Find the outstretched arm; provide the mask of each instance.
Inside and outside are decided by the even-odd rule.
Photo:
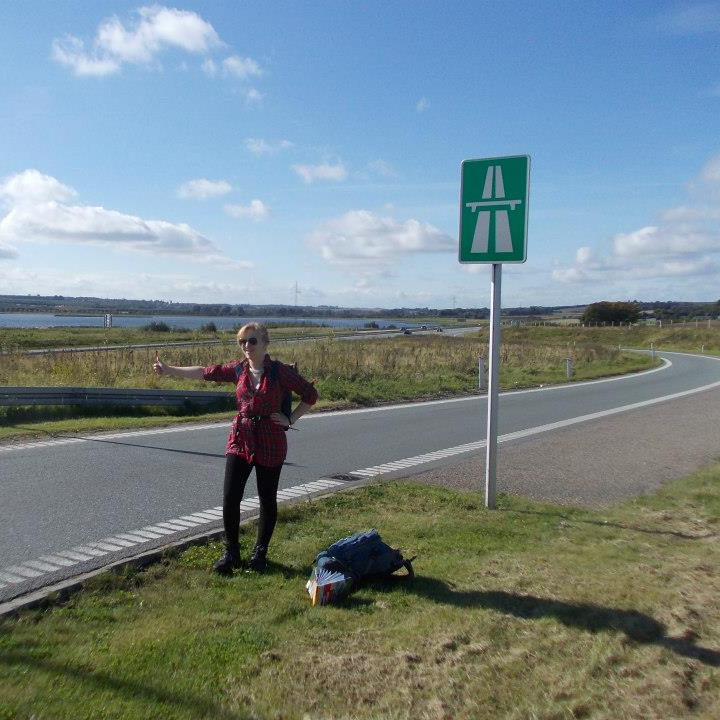
[[[156,353],[156,360],[153,365],[153,369],[156,374],[163,376],[176,377],[188,379],[203,379],[204,368],[201,366],[174,366],[168,365],[161,360],[158,353]]]

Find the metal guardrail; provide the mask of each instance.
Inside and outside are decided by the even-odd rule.
[[[136,406],[149,405],[164,406],[203,405],[225,404],[233,405],[235,400],[234,395],[228,392],[214,392],[175,390],[129,389],[75,387],[0,387],[0,406],[61,405],[113,405]]]

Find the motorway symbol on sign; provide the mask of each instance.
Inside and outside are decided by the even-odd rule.
[[[528,155],[479,160],[467,160],[462,163],[459,259],[461,263],[485,263],[526,262],[527,218],[530,159]]]

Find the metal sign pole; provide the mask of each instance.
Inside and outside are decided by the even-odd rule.
[[[501,311],[501,282],[502,264],[495,262],[492,266],[489,350],[489,362],[487,408],[486,482],[485,489],[485,506],[490,509],[495,509],[496,503],[497,432],[498,428],[499,378],[500,341],[501,331],[500,315]]]

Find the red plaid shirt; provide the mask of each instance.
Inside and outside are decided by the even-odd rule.
[[[293,391],[306,403],[312,405],[317,401],[317,392],[313,385],[300,376],[292,367],[281,363],[277,363],[277,383],[271,377],[271,357],[266,354],[264,360],[264,372],[257,390],[253,389],[247,360],[237,360],[226,364],[204,367],[203,380],[235,383],[238,413],[233,421],[225,452],[240,456],[248,462],[270,467],[282,465],[287,455],[287,441],[284,429],[271,420],[270,414],[281,411],[282,397],[285,390]]]

